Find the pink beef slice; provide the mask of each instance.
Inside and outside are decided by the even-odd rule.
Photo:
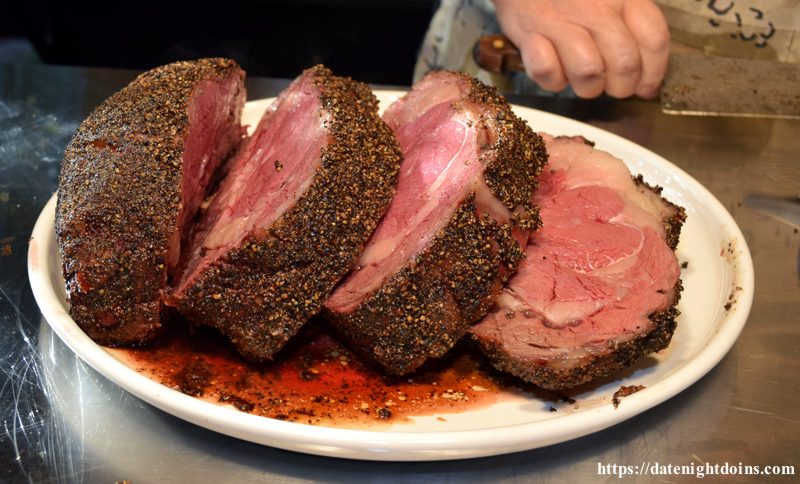
[[[640,356],[667,347],[675,327],[676,307],[681,289],[679,264],[674,252],[685,216],[684,210],[660,197],[661,188],[648,186],[640,176],[633,178],[623,162],[607,153],[595,149],[581,138],[553,138],[543,134],[547,144],[549,163],[540,179],[541,187],[533,201],[539,206],[543,225],[528,241],[525,259],[500,296],[494,311],[471,329],[471,334],[496,367],[544,388],[559,390],[581,384],[628,366]]]
[[[323,66],[315,66],[298,77],[267,110],[251,137],[246,141],[207,208],[195,232],[182,276],[177,280],[169,302],[191,321],[221,329],[243,356],[256,361],[269,360],[322,305],[337,281],[354,265],[370,234],[387,208],[393,195],[402,154],[392,132],[378,115],[378,102],[366,84],[335,76]]]
[[[506,279],[519,262],[529,231],[538,225],[538,216],[530,204],[537,177],[547,159],[542,140],[517,116],[495,90],[464,74],[436,71],[416,84],[411,92],[389,107],[383,117],[396,133],[404,155],[396,196],[353,270],[325,303],[325,315],[353,347],[394,374],[405,374],[419,367],[427,358],[443,356],[466,332],[470,325],[485,315]]]
[[[244,73],[234,61],[219,58],[174,63],[146,72],[104,102],[80,125],[66,150],[59,181],[56,229],[71,315],[80,327],[98,343],[110,345],[138,344],[153,338],[161,325],[168,280],[175,273],[181,251],[199,206],[213,182],[216,171],[239,146],[244,134],[240,118],[245,99]]]

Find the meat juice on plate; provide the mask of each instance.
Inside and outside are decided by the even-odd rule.
[[[282,420],[308,424],[331,425],[355,428],[412,421],[408,417],[461,412],[487,406],[521,390],[520,383],[492,370],[488,364],[465,348],[457,348],[445,358],[427,365],[413,375],[401,377],[386,376],[382,371],[365,363],[319,323],[313,320],[271,363],[251,363],[239,356],[219,334],[209,328],[193,327],[183,322],[175,322],[173,329],[146,347],[134,349],[108,349],[118,358],[137,371],[171,388],[207,401],[230,405],[247,413]]]
[[[261,416],[301,423],[357,427],[476,409],[521,393],[554,402],[557,398],[521,381],[557,391],[603,380],[645,354],[665,348],[673,334],[681,285],[674,250],[685,214],[640,178],[634,180],[622,161],[592,149],[585,139],[547,137],[551,179],[564,178],[559,190],[535,192],[537,178],[547,158],[545,144],[494,90],[463,74],[431,73],[379,118],[377,100],[366,84],[335,76],[321,65],[307,69],[268,109],[251,138],[243,139],[240,115],[244,102],[244,73],[233,60],[207,59],[171,64],[146,73],[100,106],[79,128],[65,155],[55,222],[73,318],[97,344],[147,346],[109,351],[141,373],[185,394]],[[302,327],[324,305],[323,314],[347,343],[384,369],[363,362],[318,321]],[[167,331],[155,338],[168,306],[200,326],[173,318]],[[649,233],[661,256],[639,260]],[[496,372],[476,348],[457,343],[471,337],[495,367],[522,380]],[[222,173],[226,174],[207,206],[201,203]],[[130,167],[162,175],[156,184]],[[554,202],[557,192],[576,203]],[[545,223],[526,246],[528,232]],[[170,133],[151,143],[150,133]],[[129,204],[128,193],[138,193],[137,203]],[[109,140],[123,139],[124,151]],[[360,267],[345,276],[357,259]],[[608,204],[619,197],[618,210]]]

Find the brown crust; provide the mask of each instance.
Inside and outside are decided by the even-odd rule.
[[[660,196],[662,201],[675,213],[663,222],[663,226],[665,231],[665,241],[670,248],[674,251],[677,247],[679,240],[682,226],[686,219],[686,213],[684,208],[677,205],[662,197],[661,197],[662,187],[657,185],[651,185],[646,182],[641,174],[633,176],[634,183],[638,186],[643,187],[651,191]]]
[[[268,229],[254,232],[237,248],[202,273],[186,291],[178,306],[179,310],[193,320],[222,330],[244,356],[254,360],[269,360],[284,344],[320,307],[334,285],[353,265],[392,198],[402,155],[392,132],[377,114],[378,103],[368,86],[348,78],[336,77],[325,67],[317,66],[309,69],[319,90],[322,107],[334,118],[329,126],[331,140],[322,153],[321,167],[316,173],[310,187],[286,213]]]
[[[681,312],[676,308],[682,289],[682,285],[680,279],[675,289],[675,297],[669,308],[650,315],[649,319],[655,324],[650,332],[643,333],[635,338],[621,343],[617,342],[612,343],[601,353],[594,353],[583,360],[580,365],[566,369],[554,368],[545,364],[537,365],[527,360],[523,361],[507,353],[496,341],[486,340],[477,340],[482,350],[491,361],[493,366],[499,370],[512,374],[528,382],[549,390],[564,390],[611,374],[616,371],[630,366],[641,356],[664,349],[668,346],[677,324],[675,319]]]
[[[162,313],[162,295],[166,282],[166,258],[169,239],[176,230],[181,196],[182,157],[189,126],[187,107],[196,84],[205,80],[221,80],[229,76],[245,76],[236,63],[230,60],[216,58],[169,64],[144,73],[100,105],[79,127],[66,150],[60,176],[56,220],[56,232],[63,262],[63,270],[72,317],[89,336],[101,344],[135,344],[150,339],[160,325]]]
[[[680,278],[674,288],[673,300],[667,308],[648,316],[653,325],[651,330],[624,342],[612,341],[601,351],[595,351],[585,357],[580,364],[569,368],[555,368],[544,362],[537,364],[527,360],[522,360],[507,353],[497,341],[488,339],[480,339],[471,334],[472,339],[479,344],[483,352],[497,369],[514,375],[528,382],[550,390],[564,390],[606,376],[616,371],[630,366],[641,356],[664,349],[668,346],[677,324],[676,319],[680,312],[677,307],[683,287]],[[662,198],[667,205],[674,209],[674,214],[663,222],[666,230],[665,239],[671,249],[675,250],[683,223],[686,217],[684,209]],[[647,185],[639,174],[633,178],[637,184],[651,190],[660,195],[661,187]]]
[[[468,101],[494,107],[494,122],[497,138],[492,146],[483,147],[482,157],[485,165],[485,180],[495,196],[509,209],[521,208],[524,216],[515,218],[514,223],[524,229],[537,230],[541,225],[538,208],[532,204],[532,194],[538,189],[538,177],[547,162],[548,156],[544,142],[538,134],[534,133],[525,121],[514,114],[507,102],[494,88],[465,73],[451,73],[463,77],[470,85]],[[518,160],[528,160],[527,164]]]
[[[478,217],[472,194],[459,206],[455,214],[427,248],[410,261],[352,311],[343,313],[325,310],[325,315],[359,352],[393,374],[406,374],[418,368],[428,357],[441,357],[466,333],[470,325],[486,314],[507,278],[524,256],[523,250],[510,234],[514,224],[528,228],[539,227],[538,212],[531,208],[532,194],[536,187],[536,180],[546,161],[544,142],[524,122],[515,116],[506,102],[495,90],[464,74],[458,74],[471,85],[468,101],[480,103],[491,108],[492,115],[489,120],[497,137],[493,145],[482,146],[481,159],[485,166],[485,179],[493,193],[511,209],[523,207],[525,215],[500,226],[488,216]]]

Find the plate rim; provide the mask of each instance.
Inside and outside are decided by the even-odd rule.
[[[167,387],[125,365],[86,336],[63,308],[64,304],[51,282],[52,272],[44,270],[55,247],[54,221],[56,200],[55,193],[44,207],[35,224],[28,251],[28,273],[34,296],[49,326],[78,357],[105,377],[139,398],[172,415],[215,432],[263,445],[311,454],[352,459],[384,461],[431,461],[483,457],[539,448],[587,435],[620,423],[673,397],[696,382],[717,365],[733,346],[747,321],[754,295],[754,275],[752,258],[741,230],[731,215],[710,191],[687,173],[656,153],[614,133],[559,115],[513,104],[514,111],[529,122],[534,118],[548,124],[565,125],[580,131],[580,135],[605,137],[629,150],[640,151],[646,160],[689,184],[691,190],[699,193],[711,212],[722,217],[720,221],[737,241],[740,256],[735,267],[742,288],[735,311],[728,314],[716,333],[708,338],[704,347],[685,363],[656,382],[660,391],[636,393],[626,398],[625,405],[615,408],[609,404],[533,422],[502,425],[480,429],[426,432],[399,432],[328,427],[281,421],[249,414],[197,399]],[[405,90],[374,91],[381,100],[403,95]],[[250,109],[266,108],[272,97],[247,102]]]

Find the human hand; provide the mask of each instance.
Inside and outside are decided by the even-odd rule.
[[[666,20],[657,6],[650,0],[494,0],[498,20],[505,35],[519,47],[527,74],[544,89],[558,92],[570,84],[578,97],[590,98],[598,96],[604,92],[613,97],[622,98],[634,95],[644,98],[654,98],[666,71],[670,38]]]

